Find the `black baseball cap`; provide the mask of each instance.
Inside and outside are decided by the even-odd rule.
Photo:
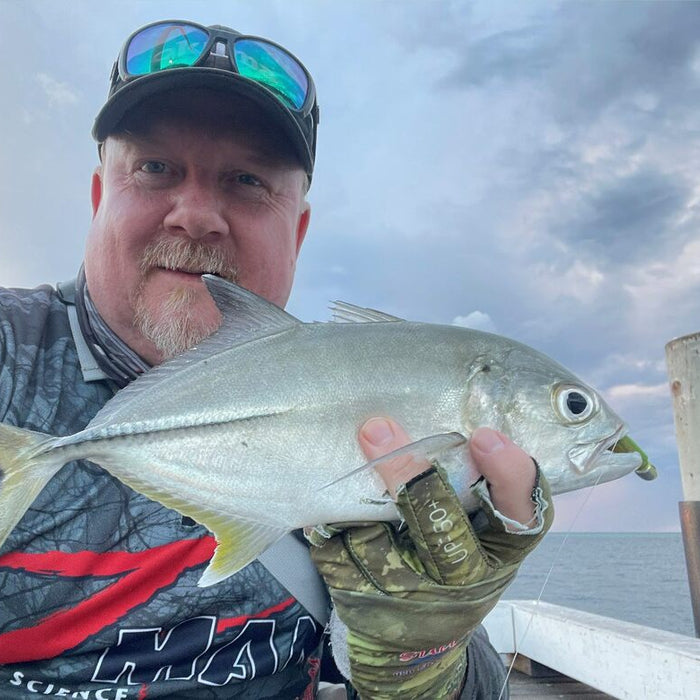
[[[206,26],[183,20],[165,20],[140,27],[128,38],[112,68],[108,98],[95,120],[92,135],[99,144],[116,131],[123,117],[142,102],[159,94],[195,88],[205,88],[230,95],[232,100],[240,98],[248,99],[257,104],[286,137],[311,181],[315,158],[316,136],[319,114],[314,83],[308,71],[294,55],[279,45],[266,39],[242,34],[230,28],[219,25]]]

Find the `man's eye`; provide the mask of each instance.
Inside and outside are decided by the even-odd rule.
[[[164,163],[157,161],[147,161],[141,166],[141,170],[147,173],[158,174],[166,172],[167,167]]]
[[[253,175],[249,173],[242,173],[237,175],[237,181],[242,184],[252,186],[261,186],[262,182],[257,178]]]

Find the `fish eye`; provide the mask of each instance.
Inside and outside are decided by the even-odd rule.
[[[592,416],[597,410],[598,406],[594,395],[589,391],[582,387],[563,386],[558,388],[555,394],[558,413],[568,422],[583,422]]]
[[[588,406],[588,401],[583,395],[576,391],[572,391],[567,394],[566,400],[567,408],[575,415],[579,415],[585,412]]]

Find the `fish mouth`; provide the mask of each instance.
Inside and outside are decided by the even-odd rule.
[[[611,470],[621,474],[633,471],[641,467],[643,463],[641,451],[633,450],[616,451],[616,446],[625,439],[627,427],[622,424],[618,429],[608,436],[598,440],[578,444],[569,450],[568,455],[569,460],[575,471],[581,474],[588,473],[595,469],[601,468],[606,471]]]
[[[651,464],[645,452],[627,434],[627,427],[623,424],[609,436],[600,440],[577,445],[568,452],[569,461],[576,472],[582,475],[596,471],[600,472],[603,481],[614,479],[634,471],[644,480],[652,480],[659,476],[655,466]]]

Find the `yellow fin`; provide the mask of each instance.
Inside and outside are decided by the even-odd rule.
[[[0,423],[0,547],[47,483],[63,464],[63,455],[53,455],[51,450],[57,439],[44,434],[27,430]]]
[[[214,525],[210,522],[201,522],[213,532],[217,541],[217,547],[209,565],[198,582],[198,586],[203,587],[209,586],[219,582],[230,576],[251,562],[270,546],[290,531],[255,522],[227,520]]]
[[[239,519],[235,521],[234,516],[225,516],[219,511],[212,509],[206,504],[197,504],[185,499],[176,491],[154,486],[143,476],[151,471],[162,473],[165,469],[173,470],[180,465],[185,472],[188,468],[187,464],[171,460],[167,464],[161,459],[146,459],[139,461],[134,459],[129,465],[129,475],[126,476],[115,469],[117,478],[134,490],[167,507],[193,519],[211,532],[215,537],[217,546],[209,565],[198,582],[198,586],[205,587],[220,582],[243,568],[292,529],[277,527],[258,521]],[[129,453],[120,454],[115,451],[114,464],[123,466],[129,458]],[[106,462],[102,465],[111,470]]]

